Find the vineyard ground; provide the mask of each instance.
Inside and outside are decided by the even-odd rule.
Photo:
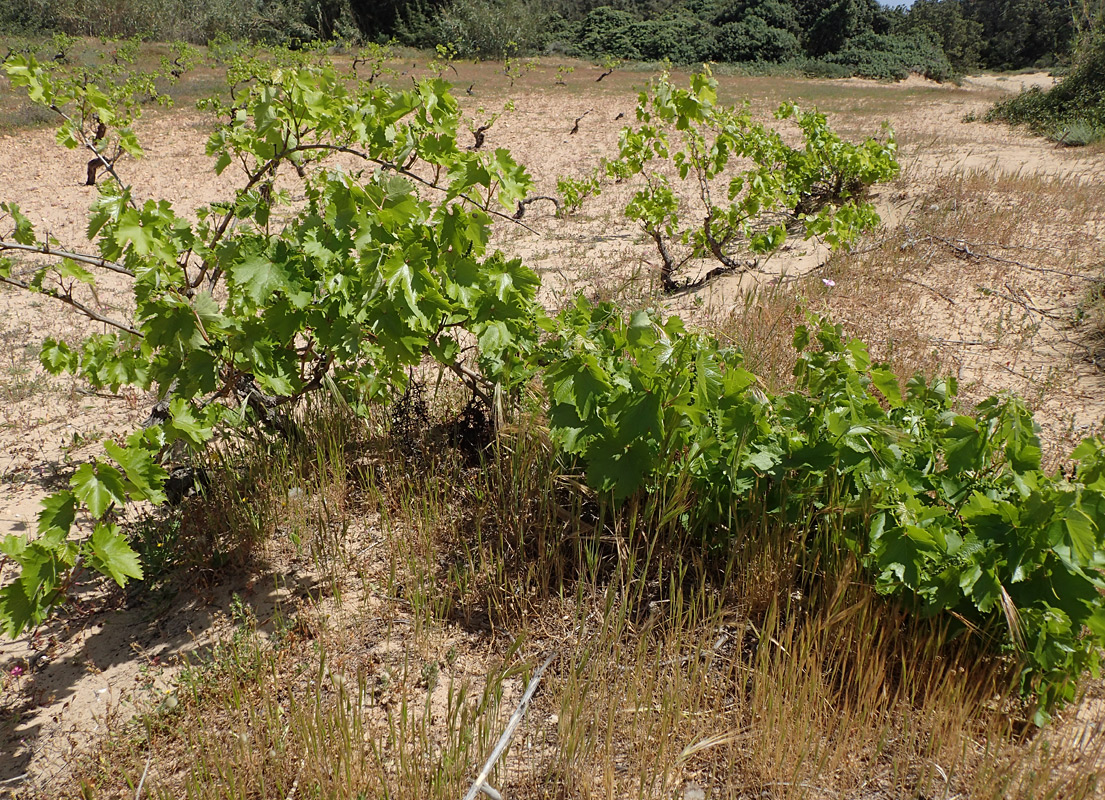
[[[332,732],[282,760],[276,742],[296,741],[312,710],[356,694],[362,701],[353,729],[381,743],[376,766],[398,797],[445,796],[474,775],[526,684],[518,659],[577,647],[583,629],[597,635],[588,687],[567,665],[555,665],[495,783],[510,797],[875,797],[973,795],[1003,768],[1022,776],[1013,789],[1056,787],[1074,797],[1077,777],[1105,771],[1105,687],[1088,681],[1085,698],[1039,737],[1018,744],[953,713],[955,679],[942,679],[931,708],[940,722],[923,724],[898,708],[820,709],[808,675],[819,654],[812,645],[789,661],[763,667],[776,689],[759,686],[759,713],[727,696],[702,654],[721,656],[740,639],[739,608],[694,606],[683,618],[654,603],[647,613],[596,582],[572,596],[536,601],[511,596],[511,564],[461,542],[463,512],[449,508],[457,465],[427,465],[367,447],[358,457],[382,478],[354,485],[333,476],[306,490],[264,470],[253,503],[271,529],[246,560],[221,569],[191,566],[126,597],[89,590],[81,605],[22,641],[0,643],[0,754],[0,796],[80,796],[83,780],[97,797],[132,796],[141,775],[170,796],[198,770],[215,784],[222,763],[252,787],[264,774],[267,796],[305,795],[336,747],[347,769],[356,747]],[[755,276],[725,278],[671,298],[659,292],[655,251],[621,214],[629,189],[614,185],[572,217],[557,217],[548,203],[530,205],[520,225],[499,224],[495,242],[540,272],[546,305],[555,308],[576,293],[668,309],[741,344],[764,383],[779,387],[789,379],[791,333],[804,308],[828,313],[902,373],[955,373],[968,401],[1006,390],[1021,394],[1036,411],[1052,466],[1105,418],[1100,288],[1105,266],[1105,148],[1067,149],[1001,126],[964,121],[1023,84],[1047,84],[1046,75],[970,77],[957,87],[912,78],[900,84],[720,76],[723,101],[746,99],[764,119],[784,99],[819,107],[847,138],[870,135],[888,120],[898,135],[903,175],[874,196],[885,227],[829,261],[818,247],[796,241]],[[108,438],[140,426],[153,400],[134,392],[90,394],[73,381],[44,374],[36,350],[46,336],[72,340],[94,328],[47,300],[0,289],[0,536],[33,528],[38,502]],[[558,85],[555,64],[543,63],[510,82],[497,64],[460,64],[448,76],[476,125],[514,101],[488,132],[485,147],[506,147],[533,173],[540,194],[554,194],[557,176],[582,175],[615,148],[648,73],[621,69],[597,83],[598,68],[580,63]],[[0,193],[63,243],[79,243],[94,190],[80,185],[86,159],[55,146],[52,129],[31,127],[0,135]],[[147,157],[120,165],[142,191],[189,209],[221,197],[231,180],[214,176],[203,149],[211,121],[182,107],[147,113],[137,129]],[[452,733],[465,694],[488,697],[472,743]],[[395,83],[426,71],[423,55],[393,63]],[[98,301],[125,312],[126,299],[104,284]],[[586,733],[564,722],[586,707],[595,719]],[[904,742],[911,727],[948,741]]]

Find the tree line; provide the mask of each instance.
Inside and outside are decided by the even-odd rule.
[[[1097,0],[916,0],[910,8],[885,8],[875,0],[560,0],[551,3],[532,0],[169,0],[0,0],[0,33],[14,34],[59,31],[74,35],[135,36],[202,43],[219,36],[285,44],[322,39],[396,41],[421,48],[451,43],[461,56],[492,58],[546,54],[647,61],[792,64],[819,75],[859,74],[892,79],[914,71],[940,80],[968,70],[1049,67],[1066,64]]]

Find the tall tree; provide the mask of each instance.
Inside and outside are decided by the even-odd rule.
[[[1045,65],[1070,55],[1074,40],[1074,19],[1076,15],[1072,0],[963,0],[968,15],[983,26],[982,36],[986,44],[982,51],[982,60],[985,66],[1001,69],[1016,69],[1040,64]]]
[[[968,16],[961,0],[915,0],[898,30],[907,33],[926,31],[932,33],[954,67],[961,72],[975,69],[981,65],[982,51],[985,46],[982,23]]]
[[[806,28],[806,51],[814,57],[837,52],[850,39],[862,33],[871,32],[882,34],[889,33],[890,15],[874,0],[835,0],[829,3],[815,0],[807,6],[806,14],[818,12]]]

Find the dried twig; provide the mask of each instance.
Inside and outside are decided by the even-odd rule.
[[[575,120],[573,127],[569,133],[569,135],[573,135],[579,132],[579,124],[583,118],[593,111],[593,108],[589,109],[583,114],[577,118]]]
[[[152,761],[153,753],[151,748],[145,766],[136,790],[135,800],[140,800],[142,792],[148,773]]]
[[[1064,317],[1051,311],[1040,308],[1031,303],[1026,299],[1016,296],[1015,291],[1006,284],[1006,287],[1012,294],[1006,294],[977,283],[975,287],[982,295],[992,296],[1018,306],[1030,314],[1036,314],[1049,319],[1062,322],[1067,321]]]
[[[554,650],[535,672],[526,689],[516,709],[509,720],[505,729],[488,759],[463,800],[474,800],[481,792],[494,800],[498,800],[499,795],[493,788],[487,785],[486,781],[498,760],[509,744],[516,729],[521,722],[530,701],[538,686],[545,671],[555,658],[557,654]]]
[[[95,321],[103,323],[138,337],[144,337],[140,331],[124,323],[105,316],[98,313],[74,298],[71,294],[65,293],[51,289],[36,289],[26,282],[13,278],[0,276],[0,283],[5,283],[27,291],[51,297],[74,308],[87,317]]]
[[[940,345],[951,346],[984,346],[989,347],[993,346],[996,342],[976,339],[972,340],[960,339],[954,339],[932,336],[927,336],[927,340]]]
[[[0,238],[0,252],[7,251],[21,251],[67,259],[81,263],[102,268],[134,278],[134,272],[126,267],[100,257],[52,248],[49,244],[29,245],[6,241]]]
[[[532,203],[541,200],[549,201],[553,203],[558,215],[562,206],[557,198],[551,196],[537,195],[524,198],[518,202],[518,207],[513,217],[516,220],[520,220],[524,215],[526,207]]]
[[[931,242],[938,242],[969,258],[977,258],[1018,267],[1030,271],[1046,274],[1054,274],[1066,277],[1092,282],[1097,282],[1101,279],[1096,276],[1090,276],[1063,270],[1039,266],[979,251],[971,248],[980,247],[979,243],[973,243],[963,239],[955,239],[939,236],[935,234],[928,234],[916,237],[918,239],[927,239]],[[912,231],[906,230],[912,236]]]
[[[945,294],[930,286],[921,282],[900,275],[898,279],[910,284],[926,290],[953,306],[957,303]]]

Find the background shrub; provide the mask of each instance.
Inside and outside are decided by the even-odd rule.
[[[1105,29],[1087,44],[1087,46],[1075,67],[1058,85],[1046,92],[1035,88],[994,106],[987,114],[987,121],[999,120],[1024,125],[1035,131],[1071,145],[1088,144],[1105,138]]]
[[[964,3],[944,0],[915,0],[908,13],[897,20],[893,31],[900,34],[928,34],[943,50],[949,61],[956,70],[961,72],[976,69],[982,65],[982,51],[985,45],[982,23],[968,16]]]
[[[890,20],[886,11],[879,6],[876,0],[837,0],[829,4],[825,5],[805,29],[806,35],[805,47],[809,55],[817,57],[838,52],[853,38],[862,34],[873,33],[884,34],[890,31]]]
[[[443,43],[453,44],[460,56],[501,59],[519,53],[530,53],[542,51],[546,43],[549,21],[549,14],[545,5],[534,0],[454,0],[438,11],[435,23],[429,27],[433,42],[418,42],[422,47]]]
[[[428,49],[451,43],[462,57],[502,58],[555,52],[586,58],[661,61],[680,63],[803,64],[807,74],[855,74],[894,80],[915,71],[940,81],[970,69],[1068,65],[1075,40],[1092,26],[1097,0],[1072,7],[1071,0],[916,0],[910,9],[882,7],[879,0],[499,0],[115,0],[0,0],[0,34],[36,34],[58,31],[76,35],[154,38],[202,43],[218,36],[281,44],[338,38],[399,42]]]
[[[791,31],[772,26],[762,18],[752,15],[745,21],[725,23],[719,30],[716,39],[716,49],[712,60],[724,62],[780,62],[792,59],[800,55],[802,51],[798,38]]]
[[[945,81],[954,77],[955,71],[944,53],[931,39],[919,35],[907,38],[869,33],[864,33],[848,40],[840,50],[825,57],[824,61],[846,68],[850,73],[858,76],[883,80],[900,80],[913,73],[938,81]]]
[[[357,38],[360,34],[348,0],[174,0],[0,0],[0,33],[31,34],[57,30],[72,35],[118,37],[136,36],[165,41],[179,40],[204,43],[220,35],[238,39],[287,44],[320,39]]]
[[[579,42],[577,54],[591,56],[608,55],[618,59],[633,60],[640,60],[643,56],[636,47],[631,30],[636,19],[629,13],[609,7],[600,7],[588,13],[579,28]]]

